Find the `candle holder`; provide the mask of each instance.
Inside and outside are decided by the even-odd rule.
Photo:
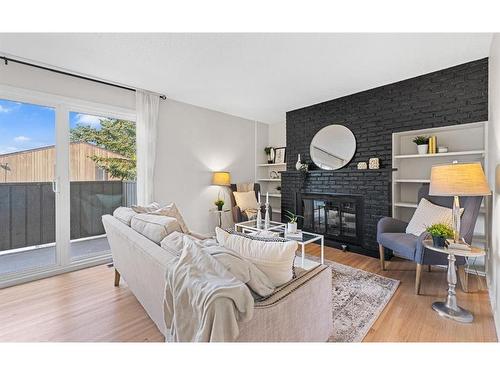
[[[257,229],[261,229],[262,225],[262,219],[261,206],[259,205],[257,209],[256,225]]]
[[[266,201],[265,208],[265,212],[264,229],[267,230],[268,230],[270,225],[269,206],[269,203],[267,202]]]

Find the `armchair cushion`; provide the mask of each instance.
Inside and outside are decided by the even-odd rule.
[[[451,226],[453,221],[452,216],[452,209],[434,204],[422,197],[406,229],[406,233],[419,236],[426,231],[426,227],[434,224],[441,223]],[[460,212],[463,213],[463,207]]]
[[[401,233],[381,233],[378,237],[378,243],[387,248],[393,251],[394,254],[398,256],[406,259],[413,260],[415,255],[417,244],[418,237],[414,236],[413,234]]]
[[[254,210],[258,207],[258,203],[254,191],[250,191],[246,192],[233,192],[236,201],[236,205],[242,210],[240,211],[245,211],[250,209]]]

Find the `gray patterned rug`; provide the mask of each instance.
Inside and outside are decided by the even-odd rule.
[[[400,282],[399,281],[331,261],[325,259],[325,263],[332,267],[333,305],[333,326],[334,330],[333,334],[330,338],[329,342],[361,342],[368,332],[394,294]],[[318,260],[311,256],[307,257],[312,260]]]

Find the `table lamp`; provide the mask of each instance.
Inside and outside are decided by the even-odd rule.
[[[485,196],[491,194],[486,178],[481,165],[479,162],[471,163],[460,163],[455,162],[452,164],[438,165],[433,166],[431,170],[431,177],[429,195],[434,196],[454,196],[452,212],[453,216],[454,243],[459,243],[460,229],[460,207],[459,196]]]

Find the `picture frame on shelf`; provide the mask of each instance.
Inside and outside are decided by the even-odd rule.
[[[275,148],[275,154],[274,163],[277,164],[285,163],[286,153],[286,147],[278,147],[280,148]]]

